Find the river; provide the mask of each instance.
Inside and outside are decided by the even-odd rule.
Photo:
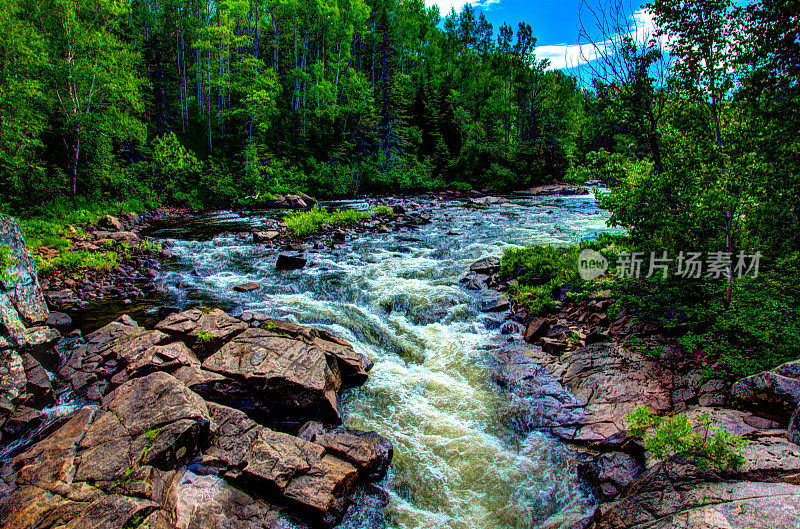
[[[468,528],[472,529],[565,527],[585,515],[592,503],[577,479],[572,450],[545,433],[513,431],[507,397],[491,381],[491,351],[507,345],[507,336],[499,335],[500,316],[481,314],[476,308],[482,294],[464,289],[461,281],[473,261],[485,256],[500,256],[507,247],[549,243],[564,244],[588,238],[605,229],[606,213],[589,196],[513,198],[512,203],[473,210],[462,200],[417,200],[431,216],[431,223],[416,229],[383,234],[362,234],[334,250],[308,251],[309,265],[296,272],[275,271],[276,251],[236,238],[235,234],[274,219],[274,213],[216,213],[151,229],[150,236],[174,242],[174,262],[162,267],[160,279],[180,306],[215,305],[235,312],[257,310],[329,330],[346,339],[375,363],[366,385],[344,393],[345,425],[379,432],[393,441],[395,452],[392,468],[381,486],[389,493],[384,525],[399,528]],[[233,292],[234,285],[252,281],[262,284],[263,289],[247,294]],[[355,508],[340,527],[365,527],[363,518]],[[366,201],[344,201],[325,204],[329,207],[366,208]]]

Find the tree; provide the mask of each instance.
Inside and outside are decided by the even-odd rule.
[[[48,78],[49,95],[54,98],[65,143],[71,147],[68,168],[72,196],[78,193],[78,180],[82,141],[89,136],[101,136],[122,142],[143,140],[144,129],[138,117],[144,108],[140,91],[143,81],[137,74],[139,55],[125,39],[123,32],[129,4],[120,0],[47,0],[39,4],[40,22],[47,39],[50,54]]]

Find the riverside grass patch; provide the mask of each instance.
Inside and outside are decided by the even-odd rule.
[[[286,216],[284,220],[287,227],[297,236],[308,235],[316,233],[327,226],[335,225],[350,226],[374,216],[392,215],[393,209],[387,206],[376,206],[366,210],[353,210],[355,209],[329,211],[315,204],[310,210],[294,212]]]

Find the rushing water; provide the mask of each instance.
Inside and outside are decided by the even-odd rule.
[[[220,213],[154,230],[151,236],[174,241],[175,263],[162,267],[162,279],[182,306],[213,305],[232,310],[259,310],[327,329],[348,340],[375,363],[367,383],[344,394],[345,423],[352,427],[376,431],[392,440],[396,454],[389,474],[382,485],[391,497],[386,513],[390,528],[501,528],[564,527],[583,516],[591,500],[580,488],[571,451],[552,437],[538,432],[523,434],[511,430],[506,396],[489,381],[491,351],[506,344],[497,331],[500,316],[479,314],[476,307],[481,295],[464,289],[461,281],[473,260],[490,255],[500,256],[507,246],[574,242],[603,230],[606,218],[591,196],[580,197],[515,199],[513,204],[471,210],[461,201],[418,200],[431,215],[431,223],[420,228],[384,234],[363,234],[334,250],[308,251],[309,265],[301,271],[279,272],[274,269],[277,252],[236,238],[234,233],[267,223],[271,215]],[[234,293],[233,286],[251,281],[259,282],[264,288],[249,294]],[[349,527],[364,527],[355,515],[341,525]],[[363,208],[367,203],[350,201],[333,206]]]

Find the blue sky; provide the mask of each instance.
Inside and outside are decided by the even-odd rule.
[[[583,62],[578,46],[579,0],[561,0],[557,2],[532,0],[425,0],[426,5],[437,5],[443,15],[449,12],[451,7],[459,11],[467,1],[477,9],[483,11],[496,30],[504,22],[509,23],[515,30],[519,21],[524,21],[531,25],[537,41],[537,58],[548,58],[551,62],[551,68],[570,69],[577,67]],[[631,11],[636,11],[636,15],[630,22],[632,31],[638,26],[639,30],[646,32],[652,31],[652,18],[643,11],[637,9],[641,4],[633,0]],[[584,48],[584,56],[590,56],[590,49]]]

